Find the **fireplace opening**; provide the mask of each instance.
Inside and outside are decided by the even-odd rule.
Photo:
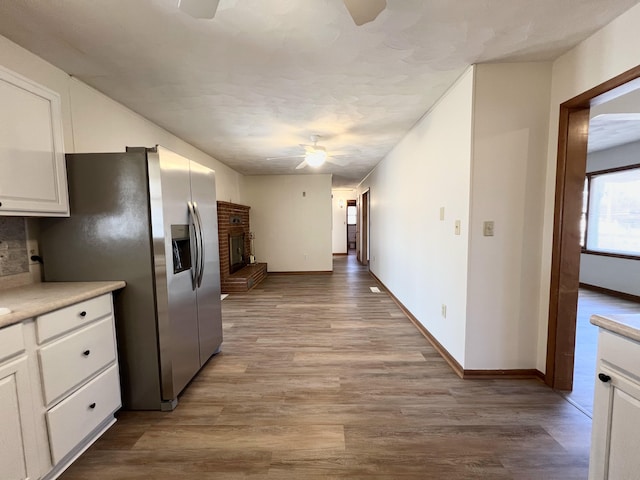
[[[244,233],[235,235],[229,234],[229,270],[231,274],[242,268],[247,264],[244,257]]]

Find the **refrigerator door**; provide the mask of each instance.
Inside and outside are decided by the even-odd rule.
[[[156,273],[166,275],[166,293],[159,290],[158,295],[167,295],[167,315],[159,315],[159,342],[163,401],[174,400],[200,368],[198,318],[196,296],[193,279],[197,273],[198,255],[194,224],[196,220],[189,215],[191,199],[190,174],[190,160],[159,146],[156,153],[148,152],[150,178],[153,178],[152,171],[159,171],[163,224],[153,223],[154,246],[163,241],[165,252],[166,265],[161,268],[156,264]],[[182,238],[186,237],[190,240],[178,248],[176,237],[182,231]],[[184,262],[190,260],[191,268],[184,269]],[[152,200],[152,217],[156,205]],[[189,253],[184,254],[188,247]],[[181,255],[175,250],[181,250]]]
[[[81,281],[124,280],[127,286],[115,296],[117,340],[124,407],[130,409],[160,409],[161,388],[157,331],[157,312],[166,311],[166,306],[155,302],[163,288],[162,284],[154,285],[155,265],[165,265],[164,252],[155,252],[152,240],[149,194],[147,151],[143,148],[134,148],[125,153],[67,154],[66,159],[71,209],[70,218],[40,218],[40,252],[44,260],[45,281]]]
[[[218,351],[222,341],[222,331],[220,289],[218,236],[216,193],[215,184],[215,175],[213,171],[195,162],[191,162],[191,179],[192,197],[197,216],[200,221],[202,237],[201,268],[199,272],[199,286],[196,291],[197,295],[198,321],[200,356],[200,364],[203,365],[212,355]]]

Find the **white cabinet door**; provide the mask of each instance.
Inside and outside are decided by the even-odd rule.
[[[60,98],[58,94],[0,66],[0,215],[39,216],[69,216],[69,208],[63,142]]]
[[[589,478],[601,480],[607,479],[614,480],[637,479],[640,471],[640,437],[638,433],[640,426],[640,383],[624,374],[613,369],[608,368],[600,362],[597,373],[600,377],[596,380],[594,408],[592,443]]]
[[[24,355],[16,359],[0,366],[0,473],[3,480],[11,480],[34,479],[38,478],[38,468],[37,449],[29,380],[28,375],[27,359]]]

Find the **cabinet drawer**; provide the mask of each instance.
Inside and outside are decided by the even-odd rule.
[[[640,344],[632,340],[620,336],[602,329],[600,329],[598,341],[599,342],[598,353],[598,359],[602,360],[607,364],[612,365],[628,373],[636,378],[640,378]]]
[[[98,297],[81,302],[38,317],[37,320],[37,338],[39,344],[84,325],[106,315],[112,314],[112,298],[110,293]]]
[[[79,444],[121,406],[119,379],[117,366],[114,365],[51,409],[46,414],[49,432],[50,446],[53,461],[55,465]]]
[[[115,360],[116,356],[112,317],[108,317],[41,348],[39,354],[45,403],[49,405],[58,398]]]
[[[22,328],[22,323],[20,323],[0,329],[0,363],[24,351],[25,350],[23,333]]]

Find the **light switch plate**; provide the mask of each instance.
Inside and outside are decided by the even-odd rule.
[[[444,221],[445,217],[445,207],[440,207],[440,221]]]
[[[455,235],[460,235],[461,233],[461,222],[460,220],[456,220],[455,223]]]
[[[483,232],[484,236],[494,236],[494,221],[485,221],[483,224]]]

